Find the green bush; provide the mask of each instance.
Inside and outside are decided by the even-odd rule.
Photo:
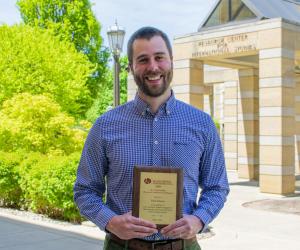
[[[76,152],[68,156],[49,156],[34,152],[30,153],[18,152],[11,153],[0,151],[0,206],[16,208],[20,208],[43,214],[55,219],[60,219],[75,222],[80,222],[84,219],[80,215],[78,210],[73,200],[73,187],[76,176],[76,171],[80,156],[80,152]]]
[[[62,110],[78,118],[82,118],[93,102],[92,95],[87,85],[87,80],[93,73],[96,66],[89,62],[87,57],[83,54],[76,51],[74,44],[66,41],[62,41],[48,31],[23,25],[8,26],[4,25],[0,27],[0,90],[0,105],[6,100],[10,99],[15,94],[27,92],[35,95],[46,94],[54,99],[62,108]]]
[[[91,107],[86,113],[86,119],[91,122],[94,123],[99,116],[107,111],[109,107],[113,107],[113,91],[112,86],[101,85],[98,98],[95,99],[92,106]]]
[[[73,187],[76,177],[76,170],[80,157],[80,153],[76,152],[68,156],[48,156],[36,154],[31,154],[24,160],[20,169],[20,174],[22,177],[20,181],[20,185],[23,191],[27,208],[35,212],[45,214],[52,218],[66,220],[74,222],[80,222],[82,219],[74,202],[73,201]]]
[[[74,118],[63,112],[58,104],[49,97],[42,95],[32,95],[28,93],[16,94],[12,99],[10,99],[4,102],[0,114],[0,150],[7,151],[14,151],[18,150],[35,151],[43,153],[60,152],[63,154],[69,154],[75,151],[81,151],[87,132],[80,127],[75,127],[75,122]]]
[[[0,205],[7,207],[19,208],[21,204],[20,205],[21,194],[22,196],[22,191],[19,185],[20,177],[18,170],[19,165],[22,160],[22,157],[20,153],[8,153],[0,151]]]
[[[94,101],[91,107],[86,113],[86,119],[91,122],[94,123],[95,121],[99,116],[107,111],[109,107],[113,107],[113,71],[111,70],[110,69],[106,76],[108,84],[104,85],[101,85],[98,92],[98,96]],[[120,94],[120,104],[123,104],[127,102],[127,81],[128,73],[127,69],[128,65],[128,60],[127,56],[125,56],[120,58]]]
[[[31,153],[27,153],[23,160],[20,164],[18,168],[18,173],[20,177],[18,183],[22,191],[22,208],[26,210],[30,208],[31,199],[28,193],[29,185],[33,182],[32,177],[30,172],[33,167],[44,161],[48,157],[38,152],[29,152]]]

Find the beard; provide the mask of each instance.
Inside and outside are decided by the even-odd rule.
[[[164,94],[169,87],[172,80],[173,74],[173,70],[172,67],[169,71],[165,72],[146,72],[145,74],[141,75],[135,74],[133,71],[133,76],[136,83],[140,91],[144,94],[151,97],[158,97]],[[162,84],[159,85],[154,87],[149,84],[147,84],[145,75],[146,76],[154,76],[159,74],[162,75]]]

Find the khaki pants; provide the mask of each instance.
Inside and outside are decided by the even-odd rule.
[[[106,237],[105,239],[104,246],[103,250],[131,250],[131,249],[124,247],[121,246],[111,240]],[[201,249],[198,243],[196,242],[193,243],[193,244],[188,247],[186,247],[182,250],[201,250]]]

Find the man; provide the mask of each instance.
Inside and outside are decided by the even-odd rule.
[[[134,33],[128,43],[128,56],[130,69],[138,88],[138,92],[134,100],[112,110],[101,116],[96,122],[90,132],[85,144],[78,169],[77,178],[74,188],[74,196],[81,213],[107,233],[104,249],[188,249],[201,249],[197,242],[195,235],[203,230],[217,215],[223,206],[229,191],[222,149],[218,135],[212,119],[205,113],[176,99],[170,87],[173,72],[172,51],[170,43],[166,35],[160,30],[150,27],[144,27]],[[131,215],[132,205],[132,183],[133,169],[135,165],[150,166],[169,166],[182,167],[184,172],[183,209],[184,217],[159,231],[153,223]],[[197,200],[198,187],[202,188],[199,204]],[[105,204],[101,199],[106,190],[107,196]]]

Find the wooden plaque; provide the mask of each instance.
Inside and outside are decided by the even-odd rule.
[[[134,166],[133,185],[133,204],[132,215],[155,223],[159,229],[174,222],[182,217],[182,208],[183,186],[183,172],[182,168],[168,167],[158,167]]]

